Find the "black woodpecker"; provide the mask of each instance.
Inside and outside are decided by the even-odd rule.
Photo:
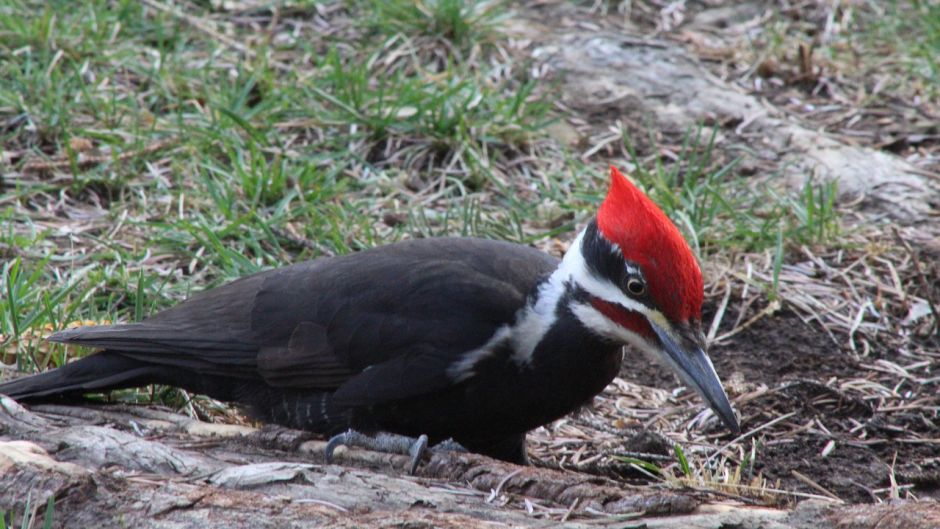
[[[523,245],[471,238],[436,238],[406,241],[338,257],[323,258],[252,275],[197,295],[139,323],[74,328],[53,334],[50,341],[100,348],[98,352],[50,371],[0,384],[0,392],[21,401],[61,400],[87,393],[152,384],[170,385],[240,404],[261,421],[333,435],[351,429],[373,436],[383,432],[415,437],[425,435],[432,443],[452,439],[469,450],[512,462],[526,462],[525,432],[557,419],[591,401],[618,374],[625,344],[663,361],[700,394],[728,428],[739,432],[737,420],[706,351],[701,319],[703,284],[700,268],[688,245],[668,217],[621,173],[611,167],[612,185],[596,216],[577,237],[562,261]]]

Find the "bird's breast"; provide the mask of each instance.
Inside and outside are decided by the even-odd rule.
[[[508,430],[522,432],[556,420],[588,403],[610,383],[619,371],[622,355],[622,347],[587,337],[582,341],[570,336],[555,340],[550,331],[531,354],[527,362],[519,363],[509,342],[476,364],[474,374],[463,382],[463,395],[468,416],[486,417],[494,424],[505,425]]]

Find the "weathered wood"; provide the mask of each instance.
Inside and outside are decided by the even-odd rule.
[[[322,465],[323,441],[307,441],[291,452],[263,446],[272,436],[251,428],[206,424],[160,409],[122,406],[37,406],[30,411],[6,397],[0,397],[0,509],[23,510],[28,492],[32,505],[42,505],[49,496],[56,497],[55,527],[311,527],[385,527],[412,524],[437,527],[553,527],[567,515],[567,527],[584,528],[610,523],[620,527],[715,529],[726,526],[747,529],[867,529],[903,527],[917,529],[940,526],[940,507],[935,503],[841,506],[823,502],[806,502],[792,512],[776,509],[749,507],[687,491],[626,486],[607,479],[566,472],[511,465],[472,454],[452,453],[434,454],[415,477],[402,474],[407,458],[350,449],[337,454],[344,465]],[[291,444],[305,435],[286,430],[273,435]]]
[[[623,514],[641,512],[658,515],[690,513],[703,499],[691,492],[681,494],[667,490],[631,487],[603,478],[583,474],[516,466],[474,454],[445,452],[433,454],[429,463],[419,468],[418,476],[453,483],[461,483],[488,495],[493,489],[562,506],[569,506],[577,500],[581,506],[612,514]],[[249,445],[241,448],[242,453],[249,453],[258,448],[256,441],[284,440],[284,444],[293,445],[291,430],[277,429],[278,435],[261,435],[265,432],[243,427],[232,429],[226,426],[202,423],[177,415],[151,410],[138,417],[137,408],[124,406],[93,409],[46,405],[34,407],[37,411],[61,421],[73,421],[69,428],[78,429],[80,440],[73,434],[63,435],[70,448],[65,450],[68,461],[74,450],[85,451],[90,439],[96,439],[89,461],[101,467],[101,453],[120,440],[133,460],[122,464],[127,468],[154,473],[191,475],[194,462],[185,452],[154,446],[151,453],[144,455],[138,452],[150,442],[142,443],[128,433],[91,430],[75,420],[117,424],[137,424],[144,432],[234,439]],[[303,457],[304,463],[289,465],[282,463],[261,463],[250,468],[221,468],[213,461],[205,462],[202,471],[213,475],[210,481],[219,485],[258,484],[261,480],[284,481],[302,478],[311,483],[318,483],[317,466],[306,462],[323,463],[325,442],[313,440],[300,444],[293,455]],[[409,457],[342,448],[336,452],[337,462],[362,468],[378,469],[401,474],[408,463]],[[327,502],[340,501],[332,497],[323,497]]]

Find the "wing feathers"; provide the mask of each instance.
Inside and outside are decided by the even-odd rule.
[[[263,347],[258,355],[258,370],[262,378],[271,385],[279,387],[297,387],[327,389],[335,389],[356,373],[347,364],[337,357],[330,344],[325,326],[310,322],[301,322],[292,333],[287,346]]]
[[[227,337],[214,336],[207,333],[187,333],[180,329],[158,324],[135,323],[131,324],[92,326],[79,327],[58,332],[49,337],[48,341],[94,347],[142,352],[178,352],[190,350],[198,350],[210,354],[214,351],[252,351],[258,348],[252,344],[233,340]]]
[[[431,354],[416,354],[403,357],[399,357],[368,368],[343,384],[333,396],[333,401],[337,406],[344,407],[366,406],[435,392],[450,385],[452,380],[445,375],[450,362],[445,358]]]
[[[475,239],[428,239],[402,242],[336,258],[322,259],[264,272],[209,290],[137,324],[74,328],[51,336],[52,341],[102,348],[138,361],[203,374],[258,380],[276,389],[337,389],[336,400],[350,406],[367,405],[434,392],[452,383],[446,369],[463,355],[483,344],[524,305],[526,296],[557,264],[557,260],[528,247]]]

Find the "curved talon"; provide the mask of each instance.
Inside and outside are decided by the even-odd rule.
[[[375,451],[411,455],[408,470],[411,475],[415,474],[418,466],[428,450],[429,440],[427,435],[422,435],[415,439],[395,434],[380,432],[375,436],[364,435],[354,429],[350,429],[345,432],[335,435],[329,439],[325,448],[325,460],[327,464],[332,464],[335,450],[340,446],[359,447]]]
[[[415,475],[417,468],[427,451],[429,441],[427,435],[421,434],[408,449],[408,453],[412,456],[409,465],[409,475]]]
[[[353,430],[349,430],[331,437],[327,443],[325,450],[325,460],[327,464],[332,464],[333,460],[334,450],[340,446],[346,445],[349,437]]]

